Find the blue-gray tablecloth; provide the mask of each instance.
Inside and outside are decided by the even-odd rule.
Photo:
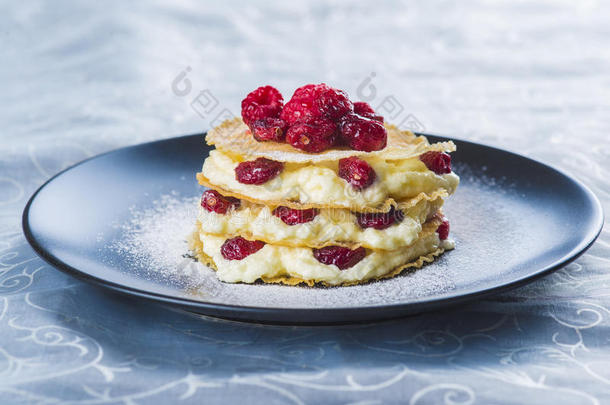
[[[213,403],[376,404],[380,403],[443,404],[610,404],[610,233],[604,231],[595,245],[574,263],[526,287],[454,309],[379,324],[333,327],[280,327],[245,324],[196,317],[153,304],[119,296],[71,278],[43,263],[24,241],[19,217],[30,194],[55,172],[86,157],[130,144],[204,130],[218,120],[193,100],[214,99],[226,115],[239,113],[239,101],[248,90],[270,82],[286,93],[304,83],[326,81],[353,94],[365,94],[376,103],[390,98],[396,107],[392,122],[513,149],[565,169],[592,187],[607,209],[610,205],[610,4],[592,1],[570,2],[332,2],[196,2],[76,2],[35,0],[0,4],[0,403],[77,404]]]

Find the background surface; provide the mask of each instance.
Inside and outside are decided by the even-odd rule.
[[[198,318],[144,302],[120,297],[68,277],[43,263],[25,242],[20,225],[20,215],[29,195],[55,172],[82,159],[117,147],[206,129],[225,113],[239,113],[239,103],[247,91],[265,83],[274,84],[288,97],[294,88],[305,83],[324,81],[378,105],[390,98],[394,109],[389,120],[409,126],[511,149],[567,170],[590,186],[609,210],[610,108],[610,3],[583,2],[379,2],[294,4],[277,0],[256,6],[243,0],[203,4],[186,1],[133,3],[121,2],[3,2],[0,6],[0,361],[0,403],[68,403],[93,404],[188,403],[348,403],[371,404],[399,402],[461,404],[513,403],[600,404],[610,402],[610,232],[603,230],[598,242],[579,260],[552,275],[518,290],[448,311],[371,325],[308,328],[261,326]]]

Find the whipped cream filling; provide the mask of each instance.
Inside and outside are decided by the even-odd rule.
[[[436,232],[427,233],[418,239],[410,246],[391,251],[367,251],[366,257],[355,265],[342,271],[334,265],[326,265],[317,261],[313,255],[312,249],[300,247],[290,247],[268,244],[258,251],[240,260],[225,260],[220,252],[221,247],[227,238],[199,232],[199,236],[202,243],[203,253],[212,258],[217,268],[217,275],[220,280],[227,282],[237,282],[252,283],[261,278],[271,279],[277,277],[292,277],[305,280],[313,280],[333,285],[364,281],[381,277],[408,263],[412,262],[421,257],[443,248]]]
[[[371,228],[362,229],[357,223],[355,214],[346,209],[320,209],[318,214],[312,221],[294,225],[288,225],[272,214],[273,207],[264,206],[243,201],[238,209],[232,209],[225,214],[218,214],[199,207],[198,217],[202,230],[209,234],[220,235],[227,237],[239,235],[245,236],[249,239],[262,240],[270,243],[291,246],[300,246],[319,247],[338,244],[357,245],[379,250],[392,250],[412,244],[422,229],[422,224],[443,205],[443,198],[438,198],[432,201],[420,200],[411,208],[404,210],[404,219],[382,230]]]
[[[429,193],[442,187],[450,194],[454,192],[459,182],[459,177],[453,173],[438,175],[431,171],[416,157],[400,160],[386,160],[376,156],[361,157],[371,165],[377,174],[377,179],[372,185],[362,190],[356,190],[338,175],[338,162],[296,163],[285,163],[284,168],[278,176],[262,185],[249,185],[238,182],[235,178],[235,168],[241,161],[239,156],[232,156],[217,150],[212,150],[203,165],[202,172],[214,185],[257,200],[282,201],[294,201],[302,203],[329,204],[338,207],[352,208],[359,207],[376,207],[384,203],[387,199],[402,200],[417,196],[420,192]]]

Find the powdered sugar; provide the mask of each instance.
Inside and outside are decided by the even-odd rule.
[[[126,223],[118,225],[122,231],[122,237],[112,243],[112,248],[129,259],[130,263],[136,267],[145,268],[153,272],[161,273],[166,276],[170,276],[175,273],[177,268],[182,268],[193,259],[184,256],[188,254],[187,241],[188,234],[194,230],[194,223],[196,216],[198,198],[182,198],[175,192],[171,194],[163,195],[152,203],[152,207],[140,211],[135,207],[130,208],[132,218]]]
[[[452,223],[452,235],[458,244],[456,250],[447,252],[433,263],[394,278],[357,286],[328,288],[293,287],[281,285],[223,283],[217,279],[214,271],[188,257],[187,238],[194,228],[199,197],[185,197],[175,193],[162,196],[147,209],[132,208],[132,219],[121,225],[121,235],[112,245],[112,249],[122,258],[121,266],[161,285],[174,296],[230,305],[291,308],[330,308],[396,304],[424,299],[458,289],[471,289],[492,282],[505,275],[500,273],[505,266],[496,267],[489,263],[516,263],[520,252],[538,242],[522,234],[516,235],[513,230],[522,228],[529,219],[514,214],[528,209],[519,198],[498,197],[498,193],[510,193],[512,188],[503,181],[480,176],[470,176],[468,168],[462,167],[464,180],[456,193],[446,204],[445,212]]]

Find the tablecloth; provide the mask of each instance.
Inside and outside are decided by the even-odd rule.
[[[390,103],[392,123],[508,148],[562,168],[591,187],[607,209],[610,205],[610,74],[610,3],[593,1],[474,1],[348,2],[222,1],[78,2],[33,0],[0,4],[0,403],[146,404],[151,403],[377,404],[381,403],[440,404],[610,404],[610,234],[606,229],[590,250],[577,261],[551,275],[519,289],[446,310],[375,324],[316,327],[265,326],[200,317],[105,291],[57,271],[37,257],[22,236],[20,217],[27,199],[49,176],[83,159],[122,146],[205,130],[224,115],[239,115],[239,104],[246,92],[262,84],[273,84],[286,94],[304,83],[325,81],[375,105]],[[202,100],[218,106],[211,117]]]

